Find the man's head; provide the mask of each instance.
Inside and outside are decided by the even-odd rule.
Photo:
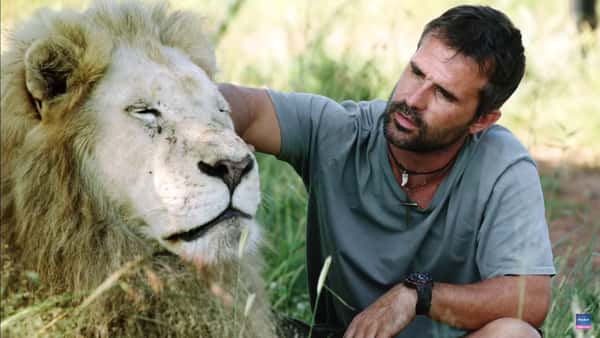
[[[499,109],[516,89],[524,74],[525,59],[520,32],[503,13],[489,7],[479,6],[459,6],[451,9],[427,24],[420,38],[417,49],[391,95],[385,115],[385,130],[388,141],[401,148],[417,151],[430,151],[444,148],[463,138],[466,134],[481,131],[495,122],[500,116]]]

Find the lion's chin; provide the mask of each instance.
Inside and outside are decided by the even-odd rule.
[[[259,230],[253,218],[247,214],[239,215],[240,211],[231,211],[223,213],[212,221],[206,224],[183,233],[174,234],[160,240],[159,241],[165,248],[187,261],[191,261],[197,264],[205,264],[212,265],[221,262],[238,259],[240,254],[255,253],[259,236]],[[248,232],[248,236],[241,236],[245,228]]]
[[[216,217],[210,221],[206,223],[185,231],[180,232],[164,237],[164,240],[170,242],[174,243],[178,241],[192,242],[204,236],[210,230],[218,226],[230,223],[240,223],[234,218],[245,218],[250,219],[253,217],[237,209],[229,207]]]

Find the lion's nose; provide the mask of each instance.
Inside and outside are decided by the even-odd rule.
[[[198,162],[198,168],[204,173],[210,176],[218,177],[222,179],[232,193],[241,180],[247,173],[251,171],[254,165],[254,161],[249,154],[245,158],[239,161],[233,161],[225,159],[217,161],[212,165],[206,163],[202,161]]]

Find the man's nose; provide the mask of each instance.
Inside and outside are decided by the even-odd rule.
[[[430,93],[430,86],[426,83],[422,83],[413,89],[406,98],[406,102],[408,106],[420,111],[426,109]]]

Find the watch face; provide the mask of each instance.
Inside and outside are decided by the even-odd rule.
[[[410,274],[407,278],[408,281],[417,285],[424,285],[429,284],[432,282],[432,278],[430,274],[421,272],[415,272]]]

